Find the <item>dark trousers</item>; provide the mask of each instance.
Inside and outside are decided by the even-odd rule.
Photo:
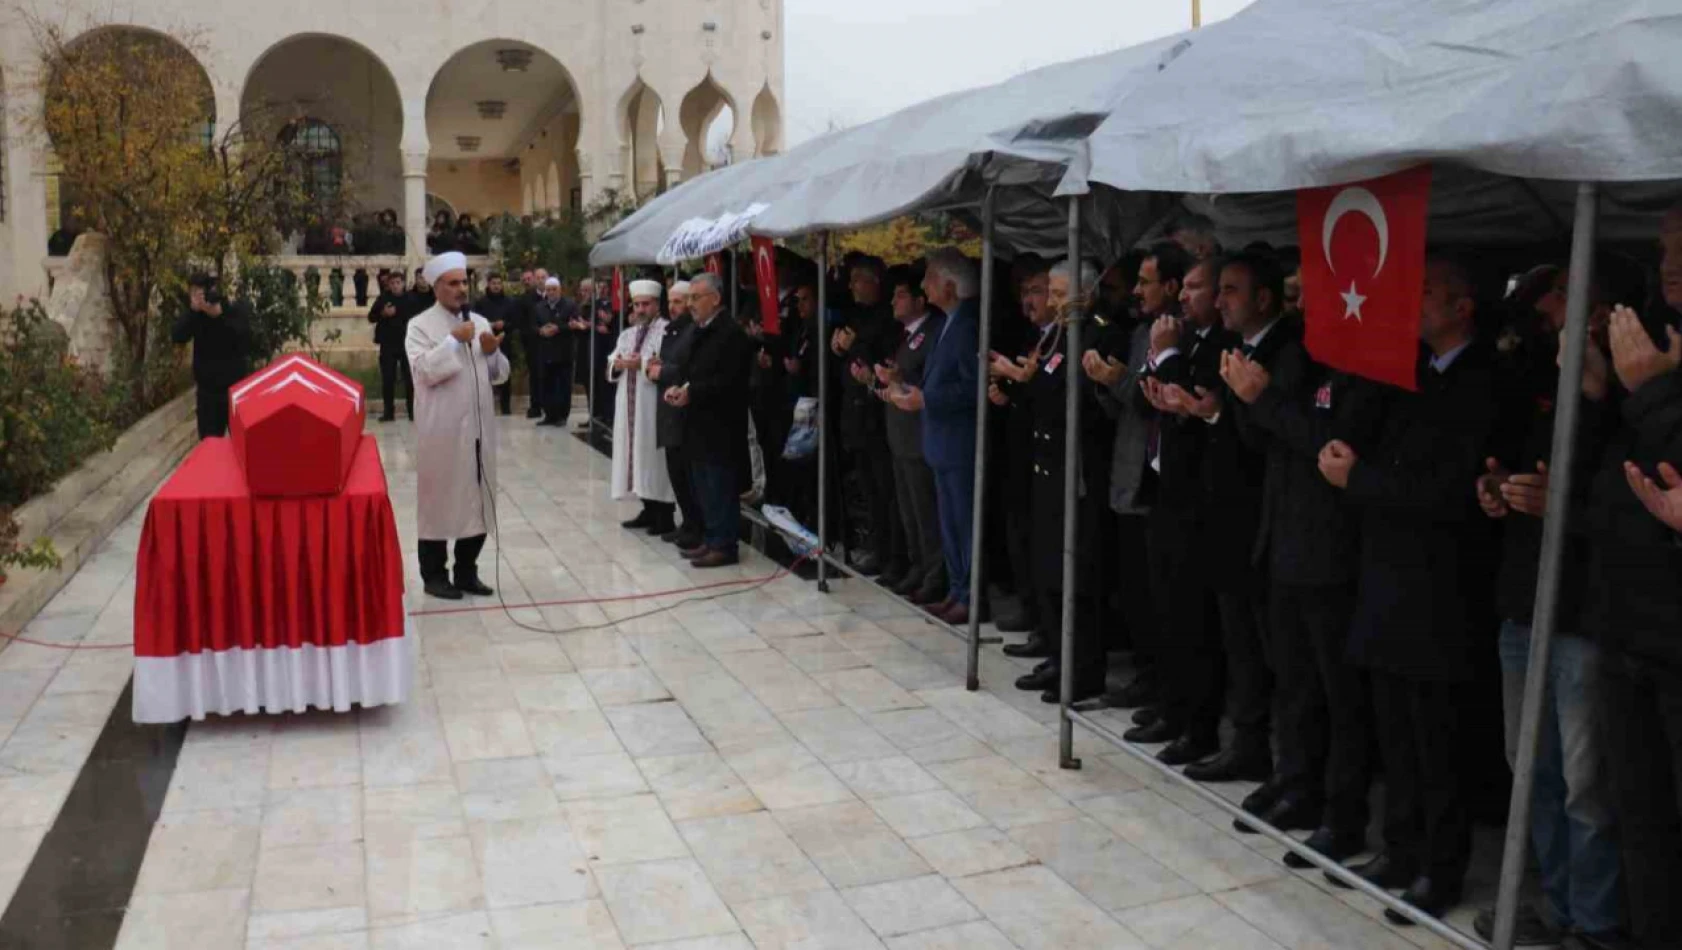
[[[1418,861],[1421,871],[1452,887],[1461,884],[1470,855],[1471,822],[1461,778],[1465,757],[1461,752],[1464,685],[1415,679],[1377,670],[1370,672],[1375,720],[1385,777],[1383,834],[1387,850],[1394,856]]]
[[[542,359],[540,355],[541,339],[533,334],[522,334],[521,341],[528,372],[528,392],[530,403],[528,409],[528,417],[534,417],[542,413],[544,396]]]
[[[1201,570],[1196,555],[1196,516],[1158,505],[1148,519],[1153,601],[1157,608],[1159,628],[1164,632],[1166,671],[1163,686],[1165,698],[1163,710],[1167,722],[1210,746],[1217,740],[1222,708],[1224,665],[1217,600]]]
[[[942,548],[947,570],[948,595],[959,603],[968,603],[970,595],[971,548],[973,537],[974,470],[972,464],[947,467],[931,466],[935,479]]]
[[[412,420],[414,416],[413,401],[413,385],[410,368],[404,351],[399,348],[381,348],[379,355],[379,363],[384,404],[384,419],[395,419],[396,403],[395,399],[397,383],[401,381],[408,418]]]
[[[740,531],[740,493],[738,489],[738,474],[734,464],[692,460],[690,467],[693,488],[701,510],[704,522],[704,540],[708,548],[732,554],[736,550]]]
[[[792,424],[793,404],[791,400],[786,399],[774,404],[768,404],[768,400],[763,400],[755,406],[753,413],[754,429],[762,454],[766,478],[765,499],[773,503],[787,505],[789,496],[788,475],[781,458]]]
[[[541,372],[542,395],[541,404],[545,419],[565,422],[570,413],[572,394],[571,366],[565,361],[546,361]]]
[[[509,381],[493,387],[494,395],[501,414],[506,415],[511,414],[513,384],[512,383],[512,376],[515,365],[515,355],[505,347],[503,352],[510,362],[510,377]]]
[[[1146,515],[1115,515],[1115,560],[1118,570],[1112,572],[1119,600],[1118,633],[1133,650],[1133,666],[1141,673],[1156,674],[1163,648],[1152,592],[1147,524]]]
[[[355,303],[358,308],[364,308],[368,306],[369,275],[366,270],[358,268],[353,275],[353,283],[355,291]]]
[[[1022,495],[1010,499],[1005,512],[1005,530],[1011,575],[1014,579],[1020,604],[1024,612],[1024,619],[1037,630],[1039,618],[1039,605],[1032,567],[1032,540],[1033,516],[1024,485]]]
[[[906,541],[895,511],[895,489],[892,456],[884,443],[848,446],[846,451],[852,462],[858,487],[864,497],[871,543],[869,547],[876,555],[884,571],[903,567],[906,560]]]
[[[612,338],[605,339],[598,333],[596,340],[596,351],[591,369],[593,384],[590,390],[591,417],[605,426],[610,433],[614,422],[616,402],[616,391],[614,385],[606,380],[606,367],[616,341]]]
[[[1365,674],[1346,660],[1346,644],[1355,595],[1353,585],[1307,586],[1273,584],[1269,604],[1269,649],[1276,677],[1274,700],[1277,777],[1291,793],[1325,801],[1323,825],[1341,832],[1362,833],[1367,825],[1372,720]]]
[[[682,530],[700,540],[704,535],[704,517],[694,489],[689,463],[681,445],[665,446],[666,462],[677,505],[682,514]]]
[[[196,398],[198,435],[201,439],[227,435],[229,422],[229,385],[208,385],[200,382],[197,387]]]
[[[447,541],[422,539],[417,546],[423,581],[447,581],[450,577],[447,567]],[[454,540],[454,577],[458,579],[474,579],[478,577],[477,560],[485,544],[486,534]]]
[[[1268,747],[1273,689],[1273,675],[1266,652],[1265,603],[1251,576],[1247,574],[1235,587],[1221,590],[1217,595],[1221,624],[1222,645],[1226,655],[1227,684],[1226,711],[1235,731],[1235,744]]]
[[[1682,947],[1682,838],[1682,671],[1610,649],[1603,656],[1603,688],[1597,692],[1602,745],[1623,855],[1625,885],[1632,933],[1645,947]]]
[[[893,459],[893,474],[899,513],[907,550],[906,560],[913,576],[919,580],[922,589],[938,591],[946,588],[946,571],[941,543],[938,507],[933,473],[921,457],[901,457]]]

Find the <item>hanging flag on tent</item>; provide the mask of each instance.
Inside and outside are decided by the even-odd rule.
[[[625,308],[625,287],[622,269],[617,267],[613,271],[612,286],[612,304],[615,312],[622,312]]]
[[[718,253],[714,253],[706,256],[705,261],[705,268],[707,272],[721,277],[724,275],[724,268],[722,255]]]
[[[763,332],[768,335],[780,335],[779,289],[778,284],[775,246],[770,238],[756,236],[751,239],[754,258],[756,287],[758,292]]]
[[[1430,166],[1421,166],[1377,179],[1340,186],[1298,191],[1297,208],[1302,264],[1301,283],[1307,347],[1313,358],[1333,368],[1410,390],[1415,390],[1430,185]]]

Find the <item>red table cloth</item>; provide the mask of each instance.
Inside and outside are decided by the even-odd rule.
[[[412,637],[406,636],[401,552],[377,443],[363,438],[341,494],[301,498],[252,498],[230,439],[213,438],[202,441],[151,501],[138,553],[135,623],[134,721],[155,723],[204,718],[207,713],[302,711],[310,707],[346,711],[354,704],[370,706],[403,701],[413,680]]]

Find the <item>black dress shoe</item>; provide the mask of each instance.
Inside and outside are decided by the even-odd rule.
[[[542,417],[542,410],[535,406],[527,409],[526,418],[531,419],[536,419]]]
[[[635,517],[629,520],[621,522],[621,528],[632,529],[648,527],[652,522],[652,516],[648,510],[644,509]]]
[[[478,596],[494,596],[494,590],[483,583],[476,575],[456,574],[453,586],[461,592]]]
[[[674,525],[670,519],[656,519],[649,524],[645,530],[650,536],[661,537],[676,530]]]
[[[1319,802],[1295,796],[1285,796],[1257,815],[1260,820],[1282,831],[1317,829],[1324,809]],[[1235,819],[1233,823],[1234,829],[1243,835],[1257,833],[1257,829],[1242,819]]]
[[[1158,708],[1151,706],[1147,706],[1135,710],[1131,716],[1131,720],[1135,725],[1144,726],[1150,725],[1161,720],[1162,715]]]
[[[1001,633],[1021,633],[1033,631],[1037,626],[1037,618],[1025,611],[1019,609],[996,619],[995,626]]]
[[[1362,864],[1351,866],[1350,870],[1375,886],[1384,889],[1399,889],[1408,887],[1418,875],[1416,862],[1408,858],[1394,857],[1387,851]],[[1343,889],[1354,889],[1328,872],[1326,876],[1329,883]]]
[[[1060,671],[1054,667],[1046,667],[1020,677],[1014,682],[1017,689],[1027,691],[1041,691],[1057,688],[1060,682]]]
[[[1401,895],[1402,900],[1430,916],[1440,918],[1449,909],[1461,901],[1463,890],[1463,881],[1422,875],[1416,878]],[[1412,926],[1414,921],[1392,909],[1386,909],[1384,918],[1392,924],[1398,926]]]
[[[1182,730],[1172,725],[1164,718],[1154,723],[1135,727],[1126,731],[1122,737],[1127,741],[1140,744],[1156,744],[1170,742],[1176,740],[1180,737]]]
[[[387,414],[379,417],[378,422],[391,422],[396,420],[395,414]]]
[[[859,574],[865,577],[873,577],[881,574],[882,566],[880,561],[873,553],[866,553],[853,560],[852,565],[854,570]]]
[[[704,539],[702,535],[686,533],[681,530],[668,541],[678,547],[680,551],[686,550],[703,545]]]
[[[1361,852],[1365,847],[1364,833],[1358,832],[1339,832],[1326,827],[1320,827],[1303,842],[1307,847],[1330,859],[1341,862]],[[1287,852],[1282,859],[1287,866],[1296,870],[1305,870],[1315,865],[1294,852]]]
[[[1198,738],[1188,734],[1175,740],[1157,753],[1157,759],[1168,766],[1181,766],[1188,765],[1208,756],[1218,749],[1218,741],[1212,738]]]
[[[904,598],[909,598],[922,589],[923,583],[921,577],[917,576],[916,572],[908,570],[898,583],[890,586],[890,590],[897,596]]]
[[[444,580],[429,580],[424,583],[424,590],[427,595],[446,600],[461,600],[464,596],[462,592]]]
[[[1104,696],[1105,688],[1102,683],[1081,685],[1077,683],[1074,687],[1073,694],[1070,698],[1070,705],[1086,702]],[[1059,684],[1045,690],[1041,696],[1042,702],[1048,704],[1061,704],[1061,693]]]
[[[1544,920],[1531,903],[1523,902],[1518,907],[1515,921],[1514,946],[1552,946],[1561,943],[1562,934],[1558,929],[1551,926]],[[1474,918],[1473,927],[1475,933],[1486,941],[1493,943],[1495,926],[1495,907],[1489,906],[1479,911]],[[1581,940],[1578,945],[1591,945]],[[1562,945],[1562,950],[1572,945]]]
[[[1032,635],[1025,641],[1018,644],[1006,644],[1001,651],[1007,656],[1019,658],[1042,658],[1054,655],[1053,644],[1048,640],[1037,633]]]
[[[908,572],[903,566],[895,566],[891,565],[874,580],[878,585],[891,589],[905,582]]]
[[[1259,815],[1267,811],[1275,803],[1287,793],[1287,786],[1276,776],[1270,778],[1259,787],[1247,795],[1241,802],[1241,809],[1252,814]]]
[[[1112,707],[1130,709],[1154,705],[1160,700],[1159,691],[1155,684],[1141,675],[1136,677],[1125,686],[1110,695],[1109,703]]]
[[[1272,774],[1271,758],[1265,746],[1236,742],[1212,758],[1188,766],[1184,772],[1187,777],[1199,782],[1266,781]]]

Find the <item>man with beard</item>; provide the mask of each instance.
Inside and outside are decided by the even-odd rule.
[[[540,355],[543,345],[537,333],[537,311],[544,299],[544,288],[548,275],[546,270],[526,271],[521,275],[524,291],[517,300],[522,316],[519,327],[521,346],[527,366],[527,381],[530,403],[526,414],[528,419],[541,419],[544,414],[542,402],[545,391],[542,380],[542,361]]]
[[[572,341],[566,328],[578,318],[572,301],[565,296],[558,278],[546,278],[543,299],[533,312],[537,339],[536,362],[540,368],[538,374],[544,387],[540,395],[543,416],[538,426],[564,427],[570,413],[572,399],[571,356]]]
[[[860,258],[849,271],[849,286],[854,303],[843,325],[833,332],[830,344],[842,381],[841,444],[866,502],[871,543],[868,553],[854,560],[854,566],[862,575],[880,575],[880,583],[892,587],[903,581],[906,569],[904,539],[895,517],[892,457],[888,447],[883,406],[874,393],[873,365],[892,358],[901,341],[902,331],[884,300],[885,265],[877,258]]]
[[[669,319],[661,341],[659,353],[644,366],[643,371],[648,379],[657,385],[660,399],[656,413],[656,447],[664,452],[668,475],[677,504],[682,515],[682,525],[661,535],[662,540],[678,545],[680,549],[692,549],[704,542],[704,519],[694,491],[684,441],[683,409],[665,399],[666,393],[681,383],[693,338],[694,322],[689,309],[690,282],[678,281],[668,289]]]
[[[691,283],[690,303],[695,318],[681,384],[668,388],[663,397],[671,405],[685,410],[683,439],[693,486],[704,520],[704,542],[682,552],[696,568],[717,568],[739,563],[738,545],[740,529],[737,455],[746,444],[748,421],[748,378],[753,356],[752,343],[740,326],[723,311],[722,282],[713,274],[700,274]]]
[[[513,340],[521,334],[524,314],[518,301],[508,297],[504,292],[504,282],[501,273],[491,273],[486,280],[486,291],[476,305],[476,311],[490,322],[493,332],[503,338],[502,353],[510,361],[511,373],[515,362]],[[511,380],[495,387],[500,413],[505,416],[511,415],[512,385]]]

